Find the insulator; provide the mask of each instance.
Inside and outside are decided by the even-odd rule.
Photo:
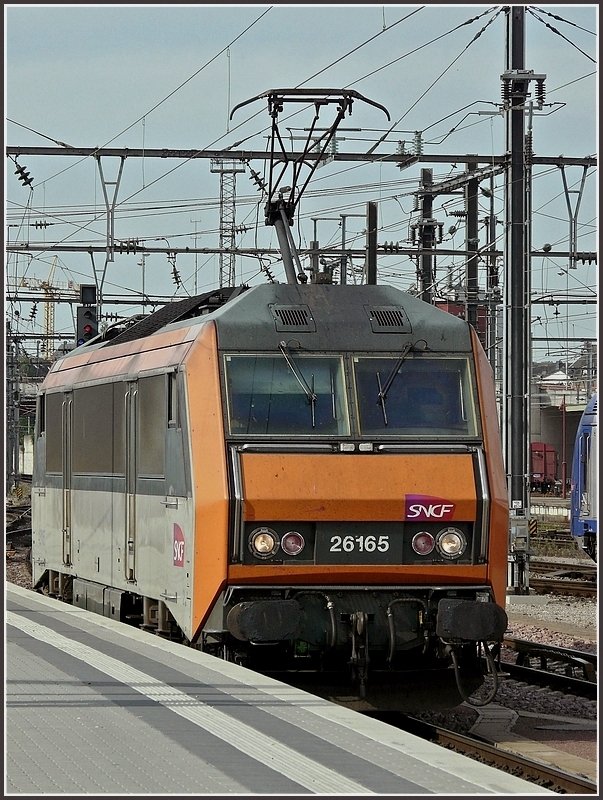
[[[419,156],[422,155],[423,151],[422,132],[420,131],[415,131],[413,143],[414,153],[415,156]]]
[[[261,268],[266,274],[268,278],[271,283],[275,283],[276,282],[274,276],[271,271],[268,265],[261,264]]]
[[[546,94],[546,90],[544,80],[537,80],[536,97],[539,106],[541,109],[544,103]]]
[[[510,102],[511,96],[511,83],[509,80],[503,79],[501,87],[501,96],[504,104],[506,105]]]
[[[32,187],[33,180],[30,176],[30,174],[23,165],[22,166],[15,162],[16,166],[15,174],[18,175],[19,180],[23,183],[24,186],[28,185]]]
[[[451,211],[450,210],[449,215],[455,217],[462,218],[466,217],[467,213],[466,210],[457,210],[455,211]]]
[[[524,163],[527,165],[532,165],[533,161],[533,139],[531,131],[526,134],[525,140],[524,157]]]
[[[264,181],[258,173],[251,168],[250,170],[251,177],[256,184],[262,191],[266,191],[266,185]]]

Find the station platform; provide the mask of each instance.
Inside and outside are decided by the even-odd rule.
[[[11,584],[6,584],[5,623],[6,644],[5,735],[5,796],[24,795],[131,794],[138,795],[423,795],[538,795],[554,793],[375,720],[236,665]]]

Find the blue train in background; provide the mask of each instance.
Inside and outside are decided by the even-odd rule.
[[[596,562],[598,514],[598,457],[597,434],[597,397],[595,393],[589,400],[578,425],[574,448],[571,476],[570,523],[571,532],[579,545]]]

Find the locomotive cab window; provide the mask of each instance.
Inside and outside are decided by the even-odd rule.
[[[229,429],[231,434],[306,435],[349,435],[350,429],[341,357],[309,356],[283,347],[280,355],[225,355],[225,375]]]
[[[354,368],[361,434],[366,435],[383,435],[460,436],[475,437],[477,433],[477,421],[471,379],[467,359],[414,355],[405,357],[354,357]]]

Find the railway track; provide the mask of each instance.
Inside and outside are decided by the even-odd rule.
[[[542,528],[543,523],[538,523],[538,530],[530,534],[530,546],[532,551],[541,555],[554,555],[567,556],[579,553],[579,550],[576,541],[568,529],[555,527],[549,528]]]
[[[545,685],[591,699],[597,699],[597,655],[573,649],[541,644],[506,636],[503,641],[503,648],[515,654],[515,662],[501,660],[500,669],[514,679],[537,685]]]
[[[597,566],[594,562],[586,561],[583,563],[576,563],[576,560],[560,561],[551,561],[536,557],[530,557],[530,569],[535,572],[549,576],[582,577],[587,580],[597,581]]]
[[[565,578],[541,577],[537,577],[530,575],[529,583],[531,588],[537,593],[542,594],[550,594],[565,595],[579,597],[596,597],[597,593],[597,586],[595,582],[588,580],[576,580]]]
[[[15,506],[11,507],[7,507],[5,511],[5,528],[7,536],[15,526],[23,523],[24,522],[31,522],[31,510],[30,506],[22,507],[24,506]],[[29,528],[30,534],[31,532],[31,528]]]
[[[597,593],[597,581],[598,573],[596,564],[586,561],[582,563],[575,560],[559,561],[552,561],[536,557],[530,557],[530,586],[538,593],[549,593],[587,597],[595,597]]]
[[[507,750],[479,738],[453,732],[439,726],[411,717],[399,715],[396,722],[380,717],[384,721],[397,726],[428,740],[500,769],[510,772],[542,787],[563,794],[598,794],[597,784],[582,775],[569,774],[551,765],[531,759],[515,751]],[[517,748],[522,746],[516,743]]]

